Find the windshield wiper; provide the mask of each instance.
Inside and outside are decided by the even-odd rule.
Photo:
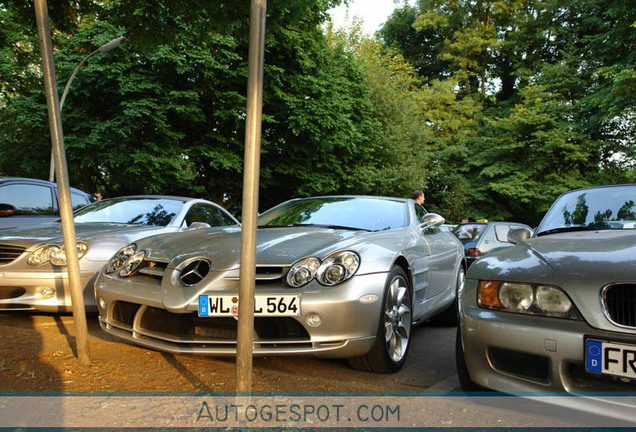
[[[584,226],[564,226],[562,227],[554,228],[539,232],[535,235],[538,237],[549,234],[568,232],[583,231],[598,230],[598,227]]]
[[[367,229],[359,228],[355,227],[345,226],[329,224],[314,224],[308,223],[310,224],[297,223],[290,226],[299,227],[316,227],[334,229],[346,230],[363,231],[370,231]]]
[[[311,227],[324,228],[345,230],[362,231],[370,231],[370,230],[362,228],[329,224],[322,224],[300,223],[284,225],[259,225],[258,227],[259,229],[276,228],[302,227]]]

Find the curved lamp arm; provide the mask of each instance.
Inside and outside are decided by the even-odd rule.
[[[112,50],[120,45],[125,38],[123,35],[117,38],[112,40],[101,46],[92,52],[87,56],[77,65],[69,79],[66,84],[59,102],[59,107],[61,113],[64,103],[72,82],[80,69],[89,58],[98,53],[104,53]],[[54,176],[55,172],[53,151],[51,153],[50,170],[49,177],[49,181],[54,181]]]

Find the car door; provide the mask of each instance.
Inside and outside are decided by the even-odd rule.
[[[455,277],[454,270],[458,255],[463,253],[460,242],[456,240],[452,234],[443,231],[438,228],[418,228],[420,249],[428,251],[425,259],[425,272],[418,272],[418,269],[414,269],[415,280],[421,284],[426,288],[415,294],[416,299],[420,302],[423,302],[440,294],[445,293],[452,287],[454,288],[454,283]],[[415,207],[416,216],[419,224],[423,223],[426,210],[417,203]]]
[[[463,249],[458,241],[452,235],[437,228],[427,228],[423,230],[423,235],[429,246],[431,252],[430,263],[430,277],[429,296],[431,297],[451,292],[455,287],[455,269],[458,259],[458,255],[463,255]]]

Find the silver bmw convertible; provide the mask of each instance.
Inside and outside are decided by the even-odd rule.
[[[461,319],[456,341],[458,374],[464,390],[493,390],[516,393],[553,391],[592,395],[591,399],[577,398],[577,404],[598,412],[603,399],[610,400],[604,392],[636,391],[636,184],[575,190],[561,195],[553,204],[531,238],[523,241],[524,235],[519,230],[508,235],[520,244],[475,262],[469,269],[465,286],[459,297]],[[603,408],[620,414],[621,401],[614,401]]]
[[[354,368],[385,373],[399,370],[407,357],[413,324],[438,315],[451,321],[457,318],[456,293],[464,284],[465,266],[462,244],[452,235],[439,229],[445,220],[410,199],[351,196],[331,196],[289,200],[260,215],[258,219],[255,294],[254,355],[308,355],[347,359]],[[226,355],[236,355],[240,245],[241,228],[229,227],[154,236],[133,242],[120,250],[107,264],[95,284],[101,327],[109,334],[140,345],[169,352]]]
[[[210,201],[199,199],[169,196],[155,196],[145,195],[107,199],[94,203],[76,211],[74,217],[79,259],[80,275],[86,309],[90,311],[96,311],[93,284],[96,275],[116,251],[132,241],[148,235],[192,229],[214,225],[238,225],[238,221],[227,211]],[[0,230],[0,310],[35,310],[47,312],[67,312],[72,310],[61,225],[59,221],[11,229]]]

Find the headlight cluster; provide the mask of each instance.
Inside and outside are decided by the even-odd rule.
[[[349,251],[344,251],[333,254],[322,261],[315,257],[306,257],[294,263],[291,267],[287,275],[287,282],[291,287],[298,288],[310,282],[315,278],[321,285],[332,286],[341,283],[353,276],[359,267],[360,259],[356,253]]]
[[[581,319],[577,310],[565,293],[559,288],[555,286],[493,281],[483,281],[479,281],[477,296],[478,305],[483,308],[519,313],[573,319]]]
[[[133,274],[139,267],[142,263],[145,257],[145,252],[144,250],[137,252],[137,244],[130,244],[119,250],[108,262],[105,267],[105,271],[108,275],[119,271],[119,276],[123,277],[127,277]]]
[[[63,245],[46,245],[39,248],[30,254],[27,259],[27,263],[34,266],[38,266],[49,262],[55,266],[65,266],[67,263],[65,251]],[[78,258],[81,259],[86,253],[88,249],[88,245],[83,242],[77,242]]]

